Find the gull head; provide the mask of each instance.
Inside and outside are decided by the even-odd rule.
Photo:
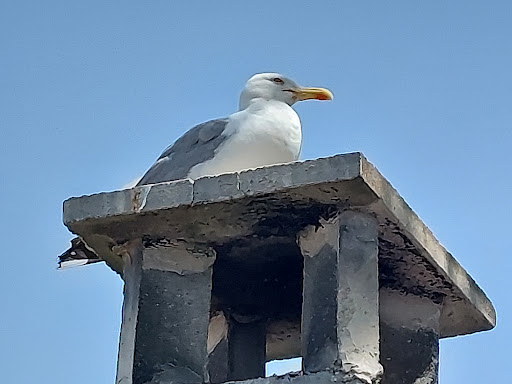
[[[333,96],[331,92],[324,88],[302,87],[292,80],[281,74],[277,73],[261,73],[253,76],[248,80],[240,96],[240,110],[247,108],[252,101],[259,99],[281,101],[291,106],[298,101],[313,99],[320,100],[332,100]]]

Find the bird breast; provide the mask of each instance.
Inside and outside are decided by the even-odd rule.
[[[192,168],[188,176],[193,179],[204,176],[211,176],[223,173],[236,172],[268,165],[278,164],[298,160],[300,153],[302,137],[299,117],[291,107],[282,102],[261,100],[251,103],[249,107],[230,116],[230,120],[223,134],[228,138],[217,149],[213,158]]]

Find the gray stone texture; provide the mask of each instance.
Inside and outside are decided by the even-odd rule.
[[[439,347],[439,337],[437,333],[431,330],[411,330],[404,327],[398,328],[391,327],[384,323],[381,323],[381,359],[384,369],[384,373],[382,379],[381,384],[438,384]]]
[[[140,288],[142,265],[142,245],[140,241],[132,241],[131,243],[118,247],[115,252],[123,259],[124,270],[123,273],[125,283],[124,286],[124,298],[122,312],[122,322],[120,334],[117,367],[116,384],[133,384],[133,366],[135,350],[135,340],[137,328]]]
[[[265,376],[265,366],[266,358],[265,354],[266,330],[266,321],[262,320],[257,320],[245,322],[240,322],[232,318],[230,320],[228,338],[228,358],[229,356],[228,365],[229,367],[228,380],[240,380],[251,379]]]
[[[305,372],[316,372],[325,370],[334,365],[339,358],[337,334],[339,330],[337,320],[338,264],[339,245],[338,228],[331,228],[339,223],[327,223],[316,231],[312,228],[304,234],[300,243],[305,257],[304,264],[304,280],[302,318],[302,338],[303,367]],[[327,236],[332,238],[330,242],[325,241]],[[317,248],[315,249],[307,249],[308,245]]]
[[[209,377],[210,383],[216,384],[221,383],[228,381],[229,369],[228,343],[227,339],[222,339],[219,343],[209,355],[208,358],[208,367]]]
[[[155,248],[137,247],[138,252],[128,254],[132,263],[125,276],[125,298],[118,369],[117,384],[168,383],[203,383],[207,378],[207,335],[209,318],[212,270],[211,263],[187,269],[187,262],[178,271],[176,267],[184,254],[189,254],[196,258],[212,259],[212,255],[201,247],[197,248],[189,244],[181,244]]]
[[[356,366],[374,367],[353,380],[360,383],[363,376],[372,377],[377,370],[379,326],[376,316],[380,316],[380,354],[385,370],[383,382],[396,382],[402,368],[410,364],[404,351],[407,340],[413,340],[419,364],[410,367],[402,383],[434,383],[437,372],[437,339],[492,329],[497,321],[494,308],[481,289],[418,217],[385,178],[359,152],[332,157],[280,165],[196,180],[184,180],[74,198],[64,201],[64,222],[71,231],[81,236],[126,282],[118,366],[118,383],[195,382],[206,380],[208,369],[215,381],[230,376],[229,367],[208,363],[205,352],[208,315],[222,311],[266,322],[266,360],[299,356],[304,345],[306,371],[313,372],[335,365],[346,374],[322,372],[278,378],[247,380],[252,383],[279,381],[344,382]],[[300,340],[302,292],[304,296],[303,328],[310,341]],[[214,353],[229,354],[229,344],[227,340],[223,347]],[[296,239],[300,232],[308,239],[297,246]],[[304,253],[305,268],[304,287],[302,278]],[[352,362],[354,366],[343,367],[343,362]],[[181,331],[189,327],[195,331]]]
[[[441,306],[428,299],[412,295],[404,295],[396,291],[381,289],[380,294],[380,328],[381,342],[380,346],[381,360],[384,367],[384,373],[381,384],[436,384],[438,380],[439,348],[439,323]]]
[[[381,267],[381,284],[386,287],[429,297],[443,303],[440,326],[441,338],[490,329],[495,325],[495,313],[491,303],[467,273],[444,248],[382,175],[359,152],[326,158],[257,169],[230,176],[223,175],[203,182],[199,181],[194,205],[194,183],[189,180],[139,187],[127,190],[68,199],[64,204],[64,222],[72,232],[79,234],[118,272],[122,273],[122,259],[111,251],[112,247],[128,240],[145,237],[174,239],[181,238],[202,242],[224,243],[243,237],[264,235],[261,230],[284,231],[286,227],[261,228],[260,222],[269,223],[281,218],[287,222],[289,232],[297,232],[313,222],[308,214],[313,208],[318,214],[333,209],[356,207],[375,215],[379,224],[379,263]],[[207,195],[200,183],[217,183],[222,185]]]
[[[338,372],[326,371],[321,372],[306,374],[298,372],[282,375],[284,376],[272,376],[272,377],[253,379],[235,383],[252,384],[360,384],[360,381],[356,379],[347,379],[344,374]],[[232,384],[236,382],[228,382]]]
[[[242,197],[244,196],[242,191],[238,188],[239,184],[239,178],[237,173],[227,174],[214,177],[206,177],[199,179],[194,182],[193,203],[196,204],[208,203],[212,201],[226,201]]]
[[[383,370],[379,362],[379,299],[377,222],[374,218],[365,213],[350,211],[345,211],[327,221],[321,222],[319,228],[309,227],[299,237],[299,242],[304,258],[304,281],[302,323],[303,368],[305,372],[316,372],[337,367],[349,377],[357,379],[362,383],[377,383]]]

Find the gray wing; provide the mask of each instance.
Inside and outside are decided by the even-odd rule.
[[[196,165],[213,158],[216,149],[226,140],[226,136],[222,134],[229,122],[229,118],[222,118],[209,121],[198,125],[189,130],[174,143],[165,150],[158,159],[139,181],[137,185],[143,185],[182,179],[186,178],[191,168]]]

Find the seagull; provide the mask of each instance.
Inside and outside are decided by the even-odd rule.
[[[166,149],[138,182],[136,186],[165,182],[189,178],[193,180],[203,177],[236,172],[265,166],[291,162],[299,159],[302,143],[302,131],[299,117],[292,107],[296,102],[310,99],[323,100],[333,100],[333,95],[329,90],[322,88],[302,87],[292,80],[279,73],[261,73],[253,76],[247,81],[239,99],[239,110],[227,117],[211,120],[193,127]],[[81,238],[76,238],[71,241],[71,248],[59,256],[59,269],[103,261]]]

